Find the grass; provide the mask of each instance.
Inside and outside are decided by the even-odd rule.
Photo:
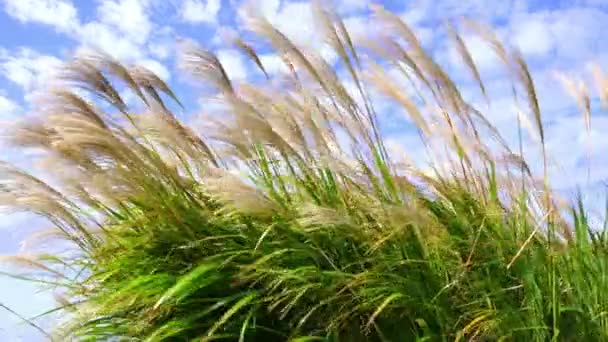
[[[514,100],[526,104],[540,143],[525,150],[542,156],[542,177],[535,176],[525,158],[520,131],[519,151],[513,151],[481,109],[463,99],[458,86],[422,46],[405,22],[380,7],[374,7],[374,22],[384,28],[380,37],[355,44],[339,18],[326,9],[317,7],[318,26],[339,58],[334,67],[316,53],[297,46],[262,18],[252,16],[248,24],[257,39],[233,43],[260,68],[259,78],[251,85],[230,80],[218,59],[210,52],[185,43],[181,52],[181,66],[215,93],[225,109],[204,117],[208,127],[200,135],[173,114],[181,104],[164,82],[146,69],[124,66],[104,55],[77,56],[62,71],[63,88],[51,90],[39,107],[40,117],[14,126],[8,140],[17,147],[37,149],[49,178],[46,182],[8,164],[1,164],[0,204],[6,208],[33,212],[47,218],[54,227],[34,237],[70,247],[59,253],[4,258],[30,268],[34,279],[53,288],[60,310],[70,317],[53,335],[55,340],[159,341],[163,340],[300,341],[608,341],[608,234],[592,228],[581,200],[566,206],[552,190],[547,170],[542,113],[529,69],[519,53],[506,48],[487,29],[466,21],[464,26],[488,42],[512,76]],[[386,147],[382,117],[374,110],[379,94],[416,127],[432,163],[422,165]],[[457,29],[449,27],[450,36],[483,96],[487,96],[482,77]],[[255,51],[262,41],[282,56],[288,73],[272,77]],[[137,111],[120,96],[125,88],[138,97],[145,110]],[[585,92],[577,92],[584,108],[589,99]],[[603,84],[603,75],[596,69],[597,84]],[[398,82],[391,73],[397,72],[406,82]],[[590,110],[584,110],[585,120],[590,120]]]

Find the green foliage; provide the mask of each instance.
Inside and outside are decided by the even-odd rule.
[[[13,144],[39,148],[60,167],[48,169],[56,188],[8,165],[2,165],[3,205],[44,215],[56,226],[55,236],[74,247],[69,252],[32,259],[12,258],[45,274],[40,281],[54,278],[60,304],[70,313],[70,321],[56,332],[57,340],[192,341],[452,341],[601,341],[608,340],[608,244],[605,232],[593,231],[581,200],[571,210],[567,218],[545,175],[542,185],[532,176],[523,156],[514,154],[480,112],[464,100],[447,74],[426,54],[404,22],[380,8],[374,8],[377,19],[389,29],[373,49],[373,58],[362,58],[340,20],[319,7],[320,22],[350,79],[340,79],[334,69],[312,52],[302,51],[262,18],[253,21],[252,29],[282,54],[291,72],[280,90],[233,83],[215,56],[197,48],[185,47],[184,66],[214,89],[227,105],[226,120],[200,137],[174,117],[159,93],[177,99],[162,81],[142,68],[128,69],[105,57],[81,56],[66,67],[65,81],[98,96],[99,109],[69,90],[52,93],[39,122],[26,122],[14,130]],[[444,143],[429,150],[432,172],[387,150],[369,92],[380,91],[409,113],[425,143]],[[543,140],[541,115],[528,69],[518,54],[510,55],[492,35],[475,27],[522,80],[512,87],[524,89]],[[408,77],[425,99],[413,100],[388,77],[391,65]],[[146,113],[136,115],[120,97],[115,84],[123,84],[142,100]],[[481,78],[457,32],[451,29],[451,35],[486,97]],[[240,40],[236,42],[269,77],[252,46]],[[355,96],[346,90],[347,81],[354,82]],[[436,112],[423,106],[430,103],[440,108]]]

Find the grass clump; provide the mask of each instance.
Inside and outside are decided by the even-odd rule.
[[[204,117],[208,127],[200,135],[176,118],[177,97],[160,78],[140,67],[129,68],[103,55],[79,56],[65,66],[62,78],[66,87],[52,90],[39,108],[40,118],[21,123],[12,130],[10,141],[21,148],[36,148],[49,176],[47,183],[8,164],[1,164],[0,203],[7,208],[35,212],[53,222],[53,230],[41,234],[68,248],[52,255],[11,258],[36,270],[37,279],[53,286],[61,309],[69,313],[69,320],[55,333],[56,339],[148,341],[174,340],[295,341],[430,341],[463,340],[485,341],[608,340],[608,274],[606,233],[593,230],[581,202],[568,209],[551,190],[547,172],[542,116],[530,72],[519,54],[506,48],[480,25],[465,23],[494,49],[512,76],[514,96],[527,104],[541,142],[532,148],[542,156],[543,177],[537,178],[524,157],[524,149],[514,152],[483,112],[463,98],[458,87],[423,47],[404,21],[377,6],[373,18],[385,33],[356,46],[340,19],[324,8],[316,7],[320,27],[339,60],[334,67],[316,53],[297,46],[263,18],[252,16],[248,27],[283,59],[287,73],[272,77],[254,49],[260,42],[234,42],[260,69],[260,78],[251,84],[233,82],[215,55],[192,45],[183,45],[181,66],[215,92],[224,109]],[[382,116],[374,109],[380,94],[416,128],[432,162],[422,165],[386,148]],[[449,33],[484,97],[487,93],[480,74],[458,31],[450,28]],[[145,109],[140,114],[122,98],[122,87],[136,95]],[[397,82],[394,72],[408,82]]]

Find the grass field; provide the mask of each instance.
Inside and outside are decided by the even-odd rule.
[[[181,67],[222,103],[204,115],[205,129],[197,132],[176,118],[179,100],[163,81],[144,68],[128,67],[102,55],[78,56],[62,72],[63,87],[53,88],[39,106],[40,116],[11,128],[10,143],[20,148],[34,148],[49,177],[43,181],[8,164],[0,164],[0,206],[27,211],[46,217],[53,227],[32,237],[32,241],[50,241],[68,248],[60,253],[4,258],[31,270],[30,278],[51,287],[68,320],[51,335],[56,340],[160,341],[213,340],[256,341],[601,341],[608,340],[608,236],[600,229],[592,229],[582,201],[564,201],[551,190],[542,116],[531,75],[520,53],[501,44],[487,28],[468,21],[448,30],[455,47],[483,96],[485,86],[459,31],[477,33],[498,56],[511,77],[514,98],[525,110],[512,121],[520,127],[520,141],[511,147],[478,106],[464,100],[459,87],[423,47],[409,27],[396,16],[378,7],[374,9],[374,22],[383,28],[381,36],[355,45],[338,16],[317,7],[318,26],[339,58],[338,66],[329,65],[317,52],[301,49],[262,18],[252,17],[249,26],[255,37],[233,43],[260,68],[258,77],[250,84],[230,80],[216,56],[188,42],[181,47]],[[376,111],[378,97],[404,114],[403,123],[417,130],[428,161],[415,160],[387,146],[383,133],[383,116]],[[262,42],[282,56],[287,73],[270,77],[255,50]],[[564,79],[586,122],[590,123],[590,96],[570,80]],[[530,161],[524,156],[523,135],[534,135],[538,144],[524,148],[539,159]],[[138,105],[128,104],[122,97],[126,89],[139,99]],[[597,69],[594,74],[600,86],[608,81]],[[521,129],[524,118],[532,123],[530,132]]]

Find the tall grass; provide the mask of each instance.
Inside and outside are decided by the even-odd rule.
[[[1,164],[0,202],[5,208],[30,211],[47,218],[54,227],[34,237],[69,247],[60,253],[8,258],[30,268],[37,280],[53,286],[59,307],[70,319],[54,333],[55,339],[149,341],[173,340],[298,341],[433,341],[462,340],[485,341],[608,341],[608,239],[604,231],[592,230],[582,200],[566,207],[553,192],[548,178],[543,119],[530,71],[519,53],[503,46],[489,30],[468,21],[463,25],[488,42],[511,75],[514,101],[525,104],[540,144],[526,150],[542,157],[543,173],[538,178],[524,156],[521,141],[514,151],[482,111],[463,99],[458,86],[428,53],[405,22],[380,7],[374,7],[373,23],[382,27],[380,35],[355,46],[341,19],[328,10],[315,6],[319,28],[338,57],[337,67],[329,64],[318,53],[297,46],[262,17],[251,16],[248,24],[257,39],[233,42],[261,71],[251,84],[231,80],[216,55],[188,43],[182,47],[180,66],[214,92],[224,108],[203,117],[207,128],[200,134],[178,120],[174,114],[181,104],[163,81],[143,67],[127,67],[103,55],[78,56],[62,72],[63,88],[52,89],[38,108],[40,116],[11,128],[10,141],[21,148],[35,148],[49,178],[45,182],[8,164]],[[413,161],[385,146],[382,113],[376,111],[378,97],[409,116],[404,123],[416,128],[431,163]],[[483,96],[488,97],[482,77],[457,29],[447,31]],[[273,77],[256,52],[261,43],[271,46],[282,59],[288,72]],[[124,88],[137,96],[145,110],[138,111],[124,100]],[[606,81],[596,69],[598,85]],[[582,92],[583,108],[589,97]]]

